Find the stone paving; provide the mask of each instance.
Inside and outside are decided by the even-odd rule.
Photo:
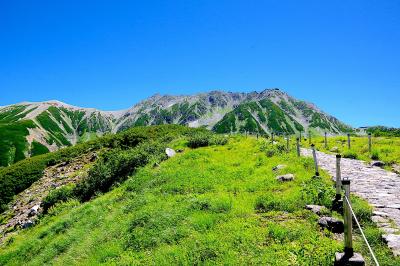
[[[343,158],[341,160],[341,172],[342,178],[348,177],[351,181],[351,192],[367,200],[374,208],[372,220],[377,223],[378,227],[383,231],[383,237],[395,256],[400,256],[400,177],[397,173],[390,172],[378,167],[372,167],[363,161]],[[336,175],[336,159],[335,155],[327,154],[317,151],[317,158],[319,166],[331,174],[334,179]],[[312,150],[302,148],[301,151],[303,156],[312,156]]]

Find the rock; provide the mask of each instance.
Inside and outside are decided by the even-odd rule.
[[[290,181],[294,180],[294,175],[292,174],[286,174],[284,175],[278,176],[277,175],[276,180],[283,181]]]
[[[389,215],[387,213],[379,211],[373,211],[373,215],[378,216],[384,217],[388,217]]]
[[[381,167],[385,166],[385,163],[381,161],[373,161],[369,164],[372,165],[370,166]]]
[[[321,215],[321,213],[328,211],[326,207],[325,206],[315,205],[306,205],[306,209],[309,210],[318,215]]]
[[[34,216],[38,214],[38,211],[40,207],[40,205],[37,205],[33,206],[30,210],[28,214],[28,217]]]
[[[334,233],[343,233],[344,231],[344,226],[343,222],[332,217],[330,217],[324,216],[319,219],[318,224],[323,228],[325,228]]]
[[[177,149],[176,151],[177,153],[181,153],[185,150],[181,149]]]
[[[95,153],[93,154],[92,155],[89,160],[90,162],[94,162],[97,158],[97,154]]]
[[[32,226],[33,224],[34,223],[30,220],[25,221],[27,222],[22,222],[21,225],[22,228],[25,229]]]
[[[392,165],[392,169],[395,173],[400,174],[400,165],[394,164]]]
[[[176,155],[176,153],[173,149],[169,148],[166,148],[165,152],[168,157],[170,158]]]
[[[392,251],[395,256],[400,256],[400,235],[390,234],[386,234],[388,235],[383,235],[382,237],[385,242]]]
[[[378,223],[386,223],[387,221],[387,219],[386,219],[381,216],[375,216],[377,215],[373,216],[372,215],[371,219],[373,222]]]
[[[330,152],[335,152],[335,153],[339,152],[339,148],[335,146],[336,147],[332,147],[330,150]]]
[[[285,165],[279,165],[275,166],[271,169],[274,171],[280,170],[285,168],[287,166]]]

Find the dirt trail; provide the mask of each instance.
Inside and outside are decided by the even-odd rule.
[[[10,204],[10,208],[1,215],[5,218],[0,225],[0,244],[9,235],[23,228],[29,227],[33,225],[42,211],[41,205],[42,201],[52,189],[58,188],[64,185],[78,182],[82,177],[86,175],[87,170],[87,166],[91,164],[96,158],[96,154],[92,152],[76,158],[68,162],[64,162],[57,165],[46,168],[42,177],[31,185],[30,187],[17,195],[14,201]]]
[[[341,169],[342,177],[348,177],[351,181],[351,192],[365,199],[374,207],[373,220],[384,233],[384,239],[395,255],[400,257],[400,176],[395,173],[387,171],[378,167],[372,167],[363,161],[343,158],[341,160]],[[323,169],[327,171],[334,177],[336,176],[336,159],[335,155],[326,154],[317,151],[318,164]],[[308,156],[312,156],[311,150],[301,148],[302,155]]]

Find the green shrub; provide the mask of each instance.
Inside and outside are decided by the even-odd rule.
[[[379,152],[377,150],[373,150],[371,154],[371,159],[374,160],[379,160]]]
[[[214,135],[210,133],[206,132],[202,132],[194,134],[188,138],[188,147],[193,148],[204,147],[212,145],[225,145],[228,141],[226,137],[218,135]]]
[[[358,156],[356,152],[354,151],[349,150],[349,151],[344,152],[343,154],[343,158],[356,159],[358,158]]]
[[[106,192],[115,184],[123,181],[137,169],[137,168],[145,165],[152,161],[160,161],[166,158],[164,151],[165,149],[164,145],[153,141],[140,143],[137,147],[127,150],[113,150],[103,155],[88,172],[88,176],[84,178],[81,182],[79,182],[74,190],[74,194],[82,201],[86,201],[99,192]]]
[[[335,192],[332,186],[328,185],[324,179],[320,177],[313,177],[307,181],[302,183],[301,190],[302,198],[306,204],[312,204],[321,205],[329,207],[334,196]]]
[[[72,198],[73,198],[74,194],[73,193],[74,185],[67,185],[51,191],[50,191],[48,195],[43,199],[42,203],[43,213],[47,213],[50,208],[56,204],[61,202],[65,202]]]

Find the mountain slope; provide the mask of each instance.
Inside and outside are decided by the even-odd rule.
[[[219,133],[240,132],[245,132],[268,134],[294,134],[300,131],[308,131],[319,133],[326,131],[333,134],[342,133],[352,129],[332,116],[321,111],[312,104],[300,101],[277,89],[269,89],[261,92],[238,93],[215,91],[186,96],[155,95],[141,102],[126,110],[111,112],[100,111],[95,109],[75,107],[58,101],[51,101],[35,103],[23,103],[0,108],[0,166],[5,166],[30,156],[56,150],[61,147],[69,146],[110,132],[114,133],[135,126],[170,124],[187,125],[191,127],[199,127],[204,126]]]

